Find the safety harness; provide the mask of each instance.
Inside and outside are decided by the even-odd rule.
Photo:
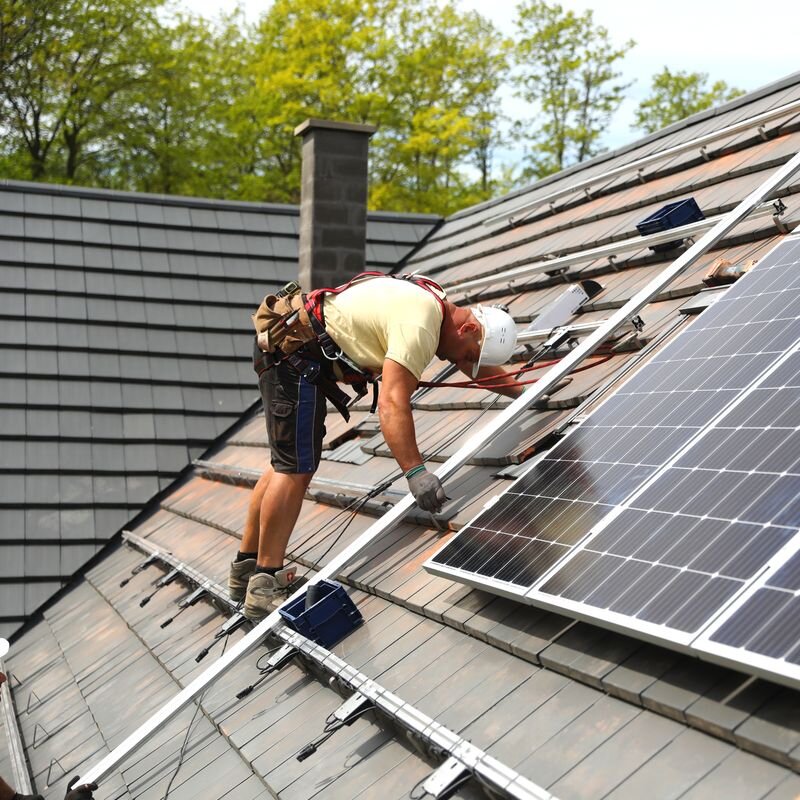
[[[332,288],[318,288],[304,295],[296,282],[290,282],[276,294],[266,296],[253,318],[260,349],[271,357],[267,362],[267,370],[286,360],[307,382],[317,386],[345,419],[349,420],[348,406],[366,395],[370,383],[373,388],[372,413],[377,409],[378,393],[377,377],[359,366],[338,346],[325,328],[324,301],[326,296],[340,294],[355,284],[379,277],[390,277],[411,282],[433,295],[439,303],[444,317],[444,302],[446,295],[441,286],[425,276],[417,275],[388,276],[378,271],[361,272],[346,283]],[[356,397],[351,397],[339,387],[337,381],[350,385],[356,392]]]

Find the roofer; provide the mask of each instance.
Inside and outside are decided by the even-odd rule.
[[[348,419],[347,404],[350,399],[336,382],[350,383],[363,397],[367,384],[381,374],[380,397],[376,397],[382,435],[408,481],[408,487],[421,510],[438,513],[446,498],[440,480],[426,469],[416,441],[410,398],[433,355],[451,362],[471,379],[506,375],[501,365],[509,359],[516,344],[516,330],[512,316],[495,307],[464,308],[450,303],[441,287],[423,276],[387,277],[380,273],[362,273],[344,286],[301,294],[296,283],[289,284],[276,295],[268,295],[253,318],[257,333],[254,362],[264,407],[272,462],[255,485],[249,504],[240,550],[230,567],[229,590],[233,601],[244,601],[244,614],[253,621],[265,617],[274,605],[274,595],[287,590],[295,579],[295,567],[283,567],[286,548],[311,478],[318,467],[325,430],[326,398]],[[510,378],[495,387],[497,392],[516,398],[524,389]]]

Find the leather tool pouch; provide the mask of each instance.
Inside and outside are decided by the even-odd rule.
[[[258,345],[261,350],[273,354],[277,352],[288,355],[311,343],[316,343],[317,339],[310,322],[308,313],[304,306],[304,296],[299,290],[287,296],[267,295],[252,318],[257,335]]]

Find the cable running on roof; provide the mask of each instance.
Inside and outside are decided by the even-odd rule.
[[[273,633],[285,643],[282,647],[272,649],[261,656],[270,655],[271,669],[269,665],[260,671],[276,671],[283,667],[298,653],[312,660],[352,695],[341,708],[351,704],[355,710],[348,718],[352,719],[375,707],[428,746],[430,750],[455,757],[468,774],[495,792],[516,800],[557,800],[554,796],[413,706],[401,699],[330,651],[282,625]],[[134,534],[125,532],[122,537],[130,544],[171,568],[182,571],[187,565],[169,553],[161,552],[156,545]],[[203,586],[215,586],[214,597],[236,613],[236,608],[224,588],[192,569],[192,575],[186,574],[193,583],[199,578]],[[327,737],[341,727],[327,722],[323,737]],[[328,718],[340,718],[338,711]],[[322,740],[315,740],[315,748],[322,744]],[[246,697],[250,691],[239,693]]]

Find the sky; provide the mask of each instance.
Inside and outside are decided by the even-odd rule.
[[[640,0],[560,0],[562,6],[580,13],[591,7],[596,22],[607,27],[615,44],[632,39],[638,44],[626,55],[620,67],[626,80],[634,82],[603,141],[612,150],[641,136],[630,128],[636,106],[648,93],[651,77],[666,66],[673,70],[708,72],[711,82],[719,79],[748,92],[800,70],[800,59],[797,55],[797,23],[800,12],[791,12],[791,3],[778,13],[757,0],[672,0],[658,4]],[[512,35],[517,0],[456,0],[462,10],[475,10],[493,21],[502,32]],[[223,10],[232,8],[232,3],[221,0],[178,0],[184,7],[209,18]],[[240,0],[248,21],[255,22],[269,5],[269,0]],[[510,90],[504,93],[504,103],[509,114],[519,107]],[[514,161],[519,155],[510,150],[501,156],[501,161]]]

